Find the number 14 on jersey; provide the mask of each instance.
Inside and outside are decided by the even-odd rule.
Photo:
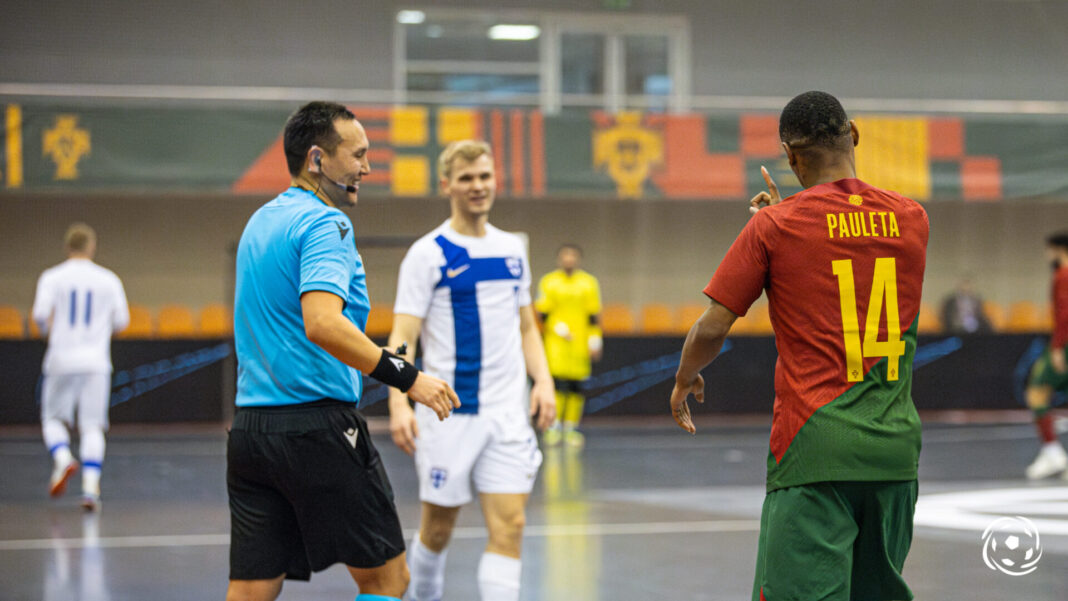
[[[876,258],[870,299],[868,304],[862,345],[856,297],[853,263],[851,259],[831,261],[833,272],[838,278],[846,364],[847,382],[863,381],[863,358],[868,357],[887,357],[887,380],[898,381],[900,359],[907,347],[901,337],[896,274],[896,260],[892,258]],[[887,339],[883,341],[878,340],[881,318],[885,308],[886,315]]]

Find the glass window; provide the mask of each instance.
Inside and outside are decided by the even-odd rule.
[[[604,90],[605,72],[605,36],[600,34],[576,33],[563,33],[561,37],[560,54],[561,76],[561,91],[566,94],[602,94]]]
[[[528,39],[491,39],[490,28],[500,23],[496,20],[483,18],[459,19],[438,19],[428,18],[423,23],[405,26],[405,36],[406,59],[422,61],[429,60],[530,62],[537,63],[539,59],[539,37]]]
[[[498,92],[502,94],[537,94],[539,89],[537,75],[518,75],[463,73],[408,73],[407,78],[407,89],[411,91],[477,92]]]
[[[624,52],[625,94],[664,96],[671,94],[672,82],[669,73],[668,56],[669,48],[668,37],[660,35],[626,35],[623,40]]]

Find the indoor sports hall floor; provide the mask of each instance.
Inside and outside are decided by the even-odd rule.
[[[523,569],[523,600],[746,600],[750,593],[767,444],[767,427],[762,418],[723,425],[706,416],[692,438],[664,420],[598,420],[587,429],[587,447],[580,453],[550,448],[530,505]],[[110,437],[104,480],[104,505],[99,514],[82,514],[73,491],[57,502],[45,498],[49,464],[35,429],[0,429],[0,599],[7,601],[202,600],[223,599],[227,580],[228,516],[224,482],[224,429],[220,426],[178,429],[119,426]],[[1068,600],[1068,481],[1028,482],[1021,475],[1037,448],[1030,424],[946,425],[927,420],[921,466],[921,500],[915,537],[905,574],[919,600],[1060,601]],[[1038,523],[1043,555],[1034,573],[1014,578],[984,565],[981,539],[985,526],[1002,515],[1025,515]],[[449,557],[445,600],[477,600],[474,576],[484,538],[477,507],[463,511]],[[393,446],[379,421],[375,441],[386,461],[406,530],[417,526],[418,509],[412,463]],[[347,572],[336,566],[305,583],[286,583],[282,600],[351,600],[355,591]]]

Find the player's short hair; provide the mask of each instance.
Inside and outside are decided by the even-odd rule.
[[[844,142],[843,137],[850,135],[850,127],[848,117],[840,102],[833,95],[819,91],[809,91],[794,97],[784,108],[779,119],[779,134],[782,141],[793,147],[818,146],[833,149],[837,148]]]
[[[319,146],[331,154],[342,140],[334,124],[334,120],[343,119],[356,120],[355,115],[344,106],[335,102],[313,101],[304,105],[289,117],[284,129],[283,142],[288,171],[293,176],[298,175],[303,167],[305,157],[312,146]]]
[[[568,242],[560,245],[560,246],[557,250],[557,255],[558,255],[565,250],[572,250],[576,252],[580,257],[584,257],[584,253],[581,247],[577,244]]]
[[[1047,237],[1046,242],[1048,246],[1068,251],[1068,231],[1062,231],[1051,234]]]
[[[69,226],[64,237],[64,248],[69,252],[77,252],[82,253],[87,252],[96,241],[96,233],[91,227],[84,223],[76,222]]]
[[[438,172],[440,177],[446,179],[451,179],[452,171],[452,165],[456,158],[462,158],[466,161],[471,162],[483,155],[489,156],[492,159],[492,151],[490,146],[487,142],[480,140],[460,140],[448,144],[439,156],[438,163]]]

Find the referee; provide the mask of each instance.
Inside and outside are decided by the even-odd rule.
[[[402,534],[389,482],[357,406],[362,394],[362,372],[403,392],[444,419],[461,403],[446,382],[423,374],[402,359],[373,343],[363,332],[369,309],[364,266],[355,246],[352,221],[338,208],[355,206],[360,179],[369,173],[367,133],[352,113],[340,104],[313,101],[292,114],[284,129],[284,149],[292,186],[253,214],[242,235],[236,257],[235,340],[238,363],[237,410],[228,441],[227,481],[232,522],[228,600],[273,600],[279,595],[284,579],[303,580],[337,562],[346,564],[360,591],[358,601],[400,598],[408,581]]]

